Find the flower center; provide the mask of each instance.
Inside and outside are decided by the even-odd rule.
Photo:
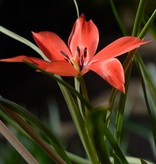
[[[77,55],[73,58],[69,58],[69,56],[65,53],[62,51],[60,51],[61,53],[65,58],[64,59],[68,62],[74,66],[74,68],[80,72],[83,68],[84,64],[84,60],[87,56],[87,48],[86,47],[83,49],[81,51],[78,45],[76,48],[77,54],[76,52]]]

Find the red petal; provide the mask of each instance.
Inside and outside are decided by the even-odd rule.
[[[50,63],[45,61],[42,59],[37,58],[33,57],[29,57],[22,55],[23,56],[19,56],[15,57],[6,59],[1,59],[0,62],[28,62],[34,64],[43,69],[45,69]]]
[[[22,56],[18,56],[16,57],[5,59],[1,59],[0,62],[24,62],[24,61],[34,64],[44,70],[53,74],[56,74],[62,76],[76,76],[78,75],[78,71],[72,66],[74,65],[72,65],[66,61],[59,61],[50,63],[45,61],[42,59],[32,57]]]
[[[1,59],[0,62],[25,62],[23,61],[31,62],[32,64],[32,62],[31,58],[23,55],[22,56],[12,57],[14,58]]]
[[[96,51],[99,40],[99,35],[98,30],[96,26],[91,20],[87,22],[86,21],[84,15],[81,15],[76,21],[73,27],[72,31],[68,40],[68,44],[73,56],[74,57],[76,58],[78,54],[77,53],[77,46],[79,46],[81,53],[81,55],[83,55],[85,46],[87,49],[87,58],[86,56],[84,65],[85,64],[92,58]]]
[[[150,41],[148,41],[144,42],[140,39],[136,37],[126,36],[127,37],[122,37],[109,44],[109,45],[104,48],[93,57],[92,62],[95,61],[102,60],[106,60],[111,58],[116,57],[132,50],[139,47],[140,46],[147,43],[148,42]]]
[[[68,48],[64,42],[59,36],[52,32],[44,31],[43,32],[35,33],[33,31],[33,36],[36,42],[39,47],[47,57],[48,58],[52,61],[59,60],[63,60],[64,58],[64,56],[59,52],[62,51],[70,57],[70,52]]]
[[[125,81],[123,68],[121,64],[118,59],[114,58],[112,58],[112,59],[104,61],[96,62],[94,63],[89,66],[89,69],[95,72],[105,80],[111,85],[115,88],[119,90],[124,93],[125,93],[125,89],[124,84]]]
[[[65,61],[61,61],[57,62],[58,61],[51,63],[45,70],[48,72],[62,76],[76,76],[78,75],[78,71],[69,63]]]

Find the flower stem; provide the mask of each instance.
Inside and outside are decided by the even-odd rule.
[[[74,78],[75,80],[75,89],[81,94],[82,92],[82,95],[86,101],[87,100],[89,103],[89,99],[86,87],[84,80],[82,76],[78,76]],[[83,118],[85,118],[86,113],[88,110],[88,109],[82,101],[77,97],[77,100],[80,111]],[[90,111],[90,108],[89,109]]]
[[[86,129],[86,124],[83,118],[79,109],[79,108],[75,102],[75,101],[69,90],[63,86],[64,85],[59,84],[61,90],[67,105],[73,120],[74,124],[76,127],[78,133],[80,137],[82,143],[85,149],[88,156],[92,163],[97,164],[99,163],[97,158],[96,156],[96,152],[95,152],[93,147],[91,143],[91,141],[88,135],[88,133]],[[77,87],[80,85],[76,85]]]

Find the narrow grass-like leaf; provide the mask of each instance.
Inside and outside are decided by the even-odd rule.
[[[151,16],[148,20],[145,25],[141,31],[138,36],[139,38],[143,38],[144,36],[145,35],[152,24],[156,17],[156,9],[155,9]],[[154,34],[156,34],[155,31]]]
[[[146,105],[148,112],[150,123],[152,130],[154,140],[155,146],[156,149],[156,118],[154,113],[153,115],[153,113],[155,109],[152,109],[150,104],[149,102],[147,90],[146,85],[146,80],[143,74],[141,67],[138,65],[138,70],[140,75],[140,79],[142,84],[142,87],[143,91],[146,104]],[[156,96],[155,99],[156,101]]]
[[[123,26],[123,21],[121,20],[116,8],[113,0],[110,0],[110,4],[114,15],[118,24],[120,28],[122,33],[124,34],[122,35],[128,35],[124,25]]]
[[[121,92],[119,102],[117,107],[116,122],[115,137],[116,140],[119,145],[120,143],[120,142],[122,135],[123,124],[124,114],[125,106],[127,95],[129,83],[129,81],[131,73],[132,65],[134,63],[131,63],[129,68],[126,73],[125,79],[126,79],[125,85],[126,91],[125,95],[124,93],[123,95]]]
[[[122,152],[120,148],[114,138],[109,130],[106,126],[107,125],[103,124],[103,128],[104,134],[108,140],[112,147],[114,151],[122,163],[123,164],[128,164],[128,162],[126,158]]]
[[[141,25],[142,22],[145,9],[145,6],[147,1],[145,0],[140,0],[137,10],[137,12],[135,18],[133,27],[132,36],[137,36],[139,34]]]

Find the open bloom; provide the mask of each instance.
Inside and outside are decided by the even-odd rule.
[[[37,33],[33,32],[33,36],[38,46],[49,60],[49,62],[39,58],[23,56],[18,56],[13,58],[5,59],[0,60],[6,62],[22,62],[26,61],[34,64],[48,72],[62,76],[80,76],[86,74],[90,70],[95,72],[105,80],[111,85],[117,89],[124,93],[125,92],[124,83],[125,81],[123,68],[120,62],[116,57],[134,49],[139,47],[140,45],[145,44],[141,39],[134,37],[128,36],[119,38],[104,48],[95,55],[97,48],[99,40],[99,35],[98,30],[95,24],[91,20],[87,22],[83,14],[76,20],[68,40],[68,47],[59,36],[52,32],[45,31]]]

